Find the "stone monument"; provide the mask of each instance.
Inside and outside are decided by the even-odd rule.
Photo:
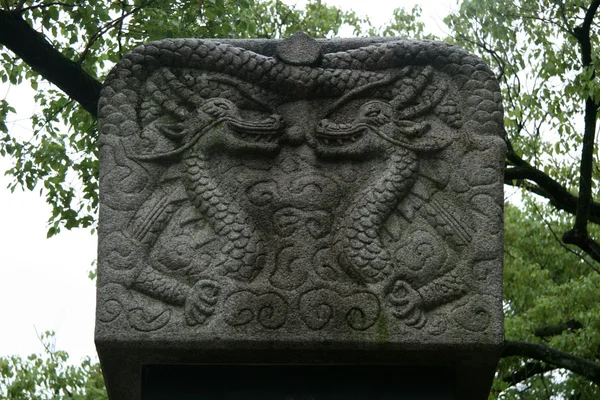
[[[100,145],[100,210],[96,342],[111,400],[138,400],[144,365],[306,365],[403,366],[407,368],[446,368],[454,375],[456,399],[486,399],[502,343],[503,172],[504,152],[502,98],[494,75],[481,60],[459,48],[443,42],[373,39],[317,40],[299,32],[286,40],[225,40],[167,39],[140,46],[124,57],[107,77],[99,103]]]

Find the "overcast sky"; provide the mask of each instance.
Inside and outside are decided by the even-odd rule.
[[[16,192],[11,194],[5,187],[10,183],[8,178],[0,175],[0,356],[15,354],[26,355],[44,350],[36,335],[50,329],[56,332],[56,349],[69,351],[72,362],[78,362],[84,355],[95,356],[93,333],[95,298],[94,282],[89,280],[88,275],[96,256],[96,237],[85,230],[65,231],[52,239],[46,239],[46,222],[51,211],[37,192]],[[324,3],[351,9],[362,15],[369,15],[374,25],[382,25],[389,21],[394,8],[402,6],[409,9],[416,4],[421,4],[427,31],[444,37],[446,28],[441,19],[456,7],[457,0],[404,1],[368,0],[328,0]],[[0,99],[5,97],[17,108],[18,116],[10,119],[8,125],[11,133],[30,137],[32,133],[28,118],[35,109],[32,90],[27,87],[13,87],[0,83]],[[0,171],[4,171],[10,166],[9,162],[0,158]],[[284,1],[285,3],[302,5],[305,1]],[[351,35],[351,31],[341,34]]]

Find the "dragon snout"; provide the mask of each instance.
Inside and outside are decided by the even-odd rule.
[[[284,127],[284,123],[283,119],[280,115],[274,114],[272,114],[264,120],[265,124],[266,124],[277,130],[281,129]]]
[[[330,122],[328,119],[324,119],[319,121],[315,129],[317,133],[319,133],[321,134],[326,132],[326,129]]]

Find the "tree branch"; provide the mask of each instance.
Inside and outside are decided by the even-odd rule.
[[[562,239],[564,243],[576,245],[578,247],[594,259],[595,261],[600,262],[600,244],[588,236],[581,235],[576,229],[573,229],[564,233]]]
[[[523,186],[522,180],[530,180],[540,185],[533,191],[531,186],[526,186],[527,189],[548,199],[553,206],[575,215],[579,215],[579,206],[581,202],[581,190],[579,197],[572,195],[568,190],[542,171],[535,168],[518,156],[514,151],[510,143],[507,139],[507,159],[517,167],[505,168],[505,183],[514,186]],[[600,263],[600,245],[587,235],[587,228],[584,233],[576,229],[566,231],[562,238],[564,243],[574,245],[578,247],[596,261]],[[586,224],[588,220],[600,225],[600,203],[591,202],[591,194],[587,211]]]
[[[124,19],[131,15],[140,10],[154,1],[155,0],[148,0],[137,7],[127,12],[123,9],[122,10],[121,16],[107,23],[102,27],[97,30],[90,38],[87,43],[84,49],[81,53],[78,60],[77,64],[82,64],[87,56],[93,45],[100,37],[111,29],[120,24],[122,29],[122,26]]]
[[[13,52],[35,71],[44,78],[57,86],[71,98],[79,103],[87,111],[95,117],[97,113],[97,103],[102,84],[86,72],[74,62],[59,52],[46,40],[44,36],[35,30],[24,20],[18,12],[0,10],[0,43]]]
[[[553,366],[543,365],[539,362],[531,362],[524,365],[521,369],[517,370],[511,374],[502,378],[503,381],[510,384],[512,386],[514,386],[525,381],[534,376],[557,369]]]
[[[566,17],[565,8],[565,7],[564,3],[559,3],[557,4],[560,10],[561,18],[564,24],[564,28],[571,36],[575,37],[575,33],[571,27],[570,28],[569,23]]]
[[[543,327],[535,328],[534,332],[534,336],[544,338],[559,335],[565,331],[570,330],[578,330],[584,327],[579,321],[572,319],[560,324],[547,326]]]
[[[541,361],[555,366],[559,368],[563,368],[582,376],[600,386],[600,364],[595,363],[586,359],[563,352],[546,346],[541,344],[516,341],[505,341],[503,352],[501,356],[503,358],[514,356],[524,357]]]
[[[525,188],[550,200],[550,204],[557,208],[568,212],[575,215],[577,210],[578,197],[572,194],[563,186],[544,172],[533,167],[527,163],[521,160],[521,165],[514,167],[507,167],[505,170],[505,183],[514,186],[523,186],[519,181],[528,180],[536,183],[539,186],[534,190],[530,187]],[[600,203],[592,202],[590,209],[589,220],[600,225]]]
[[[597,105],[592,96],[588,96],[585,102],[584,129],[582,153],[580,168],[580,179],[579,196],[575,223],[573,229],[567,232],[563,236],[563,242],[586,247],[592,251],[596,252],[600,260],[600,246],[594,243],[590,245],[588,236],[587,227],[592,199],[592,178],[594,143],[595,138],[597,111]],[[584,20],[582,24],[574,29],[575,34],[581,48],[581,53],[582,67],[585,68],[592,65],[592,46],[590,36],[590,30],[593,19],[600,5],[600,0],[594,0],[586,12]]]
[[[535,204],[534,203],[534,208],[539,217],[541,218],[555,239],[559,244],[562,247],[568,252],[576,256],[581,261],[582,261],[592,269],[595,273],[600,273],[600,270],[582,255],[568,247],[558,236],[554,231],[552,227],[548,221],[544,217]],[[570,321],[577,322],[572,320]]]

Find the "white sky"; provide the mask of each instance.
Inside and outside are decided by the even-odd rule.
[[[10,179],[1,175],[10,165],[8,161],[0,158],[0,356],[18,354],[23,356],[44,351],[36,333],[52,330],[56,332],[56,349],[69,351],[72,362],[78,362],[85,355],[96,357],[93,342],[95,295],[94,282],[89,280],[88,273],[96,256],[96,237],[85,230],[64,231],[54,238],[46,239],[46,223],[51,211],[37,192],[16,192],[12,194],[6,188]],[[441,19],[456,7],[457,0],[402,1],[370,0],[326,0],[327,4],[355,10],[359,15],[369,15],[374,26],[383,25],[391,19],[393,9],[402,6],[409,10],[416,4],[420,4],[423,10],[423,19],[426,23],[426,31],[444,36],[446,28]],[[5,97],[17,108],[18,117],[12,116],[8,124],[12,134],[31,136],[31,124],[28,118],[34,110],[33,91],[23,85],[17,88],[0,83],[0,99]],[[306,2],[288,0],[284,3],[301,5]]]

